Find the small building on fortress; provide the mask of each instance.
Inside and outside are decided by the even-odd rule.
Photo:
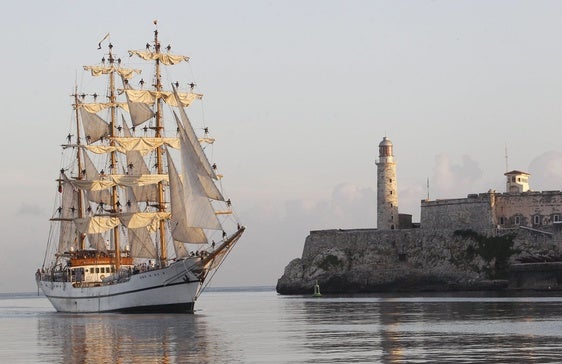
[[[338,229],[311,231],[305,242],[302,257],[294,259],[286,266],[284,274],[278,281],[276,289],[280,294],[308,294],[317,282],[325,293],[338,293],[418,291],[483,290],[512,289],[517,290],[562,290],[562,191],[531,191],[529,182],[530,174],[516,169],[505,173],[506,192],[489,191],[484,193],[470,194],[464,198],[421,200],[420,223],[412,223],[412,215],[399,213],[398,180],[392,142],[385,136],[380,143],[377,165],[377,227],[368,229]]]
[[[527,227],[537,229],[549,228],[556,224],[561,222],[562,212],[562,191],[547,191],[537,192],[529,189],[529,174],[515,170],[506,173],[506,192],[500,193],[491,190],[485,193],[470,194],[465,198],[451,199],[421,200],[421,227],[425,229],[465,229],[482,230],[494,228],[499,229],[511,229],[521,227]]]

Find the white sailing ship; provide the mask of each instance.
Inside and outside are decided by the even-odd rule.
[[[37,284],[58,312],[193,312],[195,301],[245,230],[233,214],[230,199],[226,200],[217,166],[207,158],[214,142],[206,126],[194,127],[188,118],[186,108],[202,98],[193,82],[182,83],[165,79],[170,67],[188,63],[189,57],[172,54],[170,46],[161,47],[156,28],[153,39],[144,49],[128,51],[129,56],[152,73],[151,82],[145,82],[141,72],[144,68],[125,68],[115,53],[107,35],[99,44],[104,56],[97,66],[84,66],[84,71],[94,79],[103,79],[104,97],[99,92],[75,90],[73,97],[73,121],[63,149],[63,158],[50,233],[43,265],[36,273]]]

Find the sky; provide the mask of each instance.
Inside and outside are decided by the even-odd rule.
[[[464,197],[470,193],[505,190],[504,173],[515,168],[529,173],[532,190],[561,190],[562,181],[562,150],[559,131],[562,109],[562,1],[426,1],[316,1],[167,1],[158,3],[145,1],[126,2],[102,1],[91,3],[64,0],[16,2],[4,10],[0,29],[3,39],[1,104],[2,154],[0,268],[0,292],[35,291],[34,273],[43,260],[58,177],[60,150],[72,116],[70,96],[81,65],[96,64],[101,56],[96,45],[108,31],[117,49],[142,49],[151,38],[156,18],[162,43],[171,42],[175,52],[190,56],[193,74],[203,94],[204,119],[217,139],[214,153],[224,175],[223,183],[247,232],[211,282],[213,286],[275,285],[289,261],[301,256],[306,237],[312,229],[376,228],[376,162],[379,143],[385,135],[394,143],[400,213],[410,213],[419,222],[419,200]]]

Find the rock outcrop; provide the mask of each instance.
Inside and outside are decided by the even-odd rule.
[[[306,239],[302,257],[295,259],[288,264],[283,275],[278,281],[276,289],[279,294],[310,294],[316,282],[321,286],[323,293],[349,293],[411,291],[433,291],[503,289],[560,289],[558,281],[562,282],[562,274],[557,269],[526,265],[538,262],[542,264],[559,260],[562,234],[554,228],[549,231],[539,231],[527,229],[455,230],[429,230],[414,229],[381,231],[374,229],[312,231]]]

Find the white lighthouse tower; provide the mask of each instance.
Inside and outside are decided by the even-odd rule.
[[[380,230],[388,230],[397,229],[399,220],[397,187],[396,172],[396,165],[394,161],[393,150],[393,143],[385,136],[379,145],[379,158],[376,163],[377,167],[377,228]]]

